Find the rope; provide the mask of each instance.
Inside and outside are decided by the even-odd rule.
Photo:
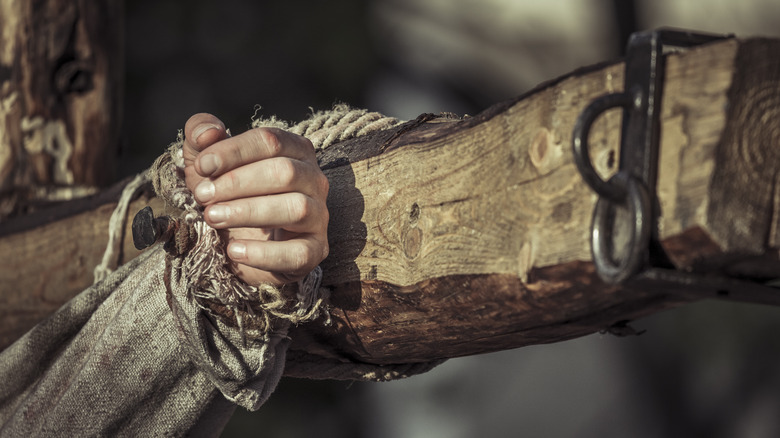
[[[126,185],[114,210],[109,221],[109,230],[108,228],[109,239],[100,264],[95,267],[93,272],[94,280],[93,285],[103,280],[113,271],[110,267],[112,260],[116,259],[120,250],[122,234],[125,228],[127,219],[127,211],[134,196],[143,185],[148,182],[148,177],[146,172],[139,174]]]
[[[253,118],[252,127],[277,127],[308,138],[318,152],[333,144],[373,132],[392,128],[402,123],[396,118],[385,116],[377,112],[369,112],[364,109],[352,108],[345,104],[334,105],[333,110],[313,112],[309,118],[291,127],[285,122],[273,117],[267,119],[259,118]]]
[[[194,298],[201,308],[210,313],[228,314],[244,332],[256,338],[265,338],[274,327],[274,320],[281,320],[296,324],[316,319],[323,309],[323,300],[318,287],[322,269],[317,269],[302,280],[295,296],[290,296],[290,288],[279,287],[269,283],[251,285],[244,282],[234,275],[230,268],[230,260],[227,256],[225,243],[217,231],[206,223],[203,217],[203,208],[199,206],[184,182],[183,173],[182,147],[184,139],[180,132],[178,139],[169,148],[167,153],[158,158],[149,171],[156,194],[180,212],[177,219],[179,230],[192,237],[192,246],[183,254],[170,254],[177,263],[172,263],[177,271],[188,278],[188,295]]]
[[[274,117],[264,119],[254,117],[252,128],[265,127],[273,127],[284,129],[307,138],[311,141],[316,151],[320,152],[333,144],[381,130],[389,129],[404,123],[397,119],[363,109],[356,109],[344,104],[337,104],[332,110],[315,112],[306,120],[292,126]],[[298,350],[288,350],[285,375],[293,377],[321,379],[377,381],[390,381],[426,372],[445,361],[439,360],[424,362],[379,365],[357,361],[345,362]],[[324,324],[330,324],[330,314]],[[329,290],[321,288],[321,295]],[[323,294],[321,300],[328,298]]]
[[[187,296],[193,298],[200,308],[216,317],[232,320],[244,335],[257,339],[268,339],[271,332],[286,331],[289,325],[312,321],[324,314],[323,324],[330,324],[330,316],[326,304],[330,290],[320,287],[323,274],[319,266],[298,283],[293,297],[290,289],[269,284],[248,285],[232,273],[224,242],[216,230],[209,226],[203,218],[203,208],[199,206],[184,182],[182,149],[184,137],[180,130],[176,141],[155,162],[149,170],[138,176],[126,186],[109,224],[109,242],[101,265],[95,268],[95,277],[97,282],[111,272],[107,267],[110,260],[114,258],[124,225],[130,200],[141,185],[150,179],[158,196],[179,212],[176,218],[178,230],[175,234],[191,240],[185,245],[169,245],[186,249],[182,251],[169,251],[166,265],[178,278],[187,278]],[[253,118],[252,127],[277,127],[308,138],[318,152],[333,144],[376,131],[392,128],[401,123],[398,119],[341,104],[328,111],[314,112],[307,120],[292,126],[276,118]],[[357,362],[342,362],[302,352],[292,352],[288,374],[304,377],[382,381],[405,377],[427,371],[443,361],[404,364],[380,365]]]

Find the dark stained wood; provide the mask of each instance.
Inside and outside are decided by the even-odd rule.
[[[0,3],[0,134],[0,220],[10,215],[23,213],[49,201],[59,201],[89,194],[112,182],[118,143],[120,122],[123,64],[123,2],[119,0],[93,1],[46,0],[42,1],[11,0]]]

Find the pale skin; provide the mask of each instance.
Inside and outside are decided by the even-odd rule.
[[[207,223],[220,231],[223,238],[228,242],[227,251],[235,274],[249,284],[268,282],[278,285],[298,281],[316,267],[328,254],[327,229],[329,217],[326,202],[328,191],[328,180],[319,168],[312,143],[305,138],[276,128],[256,128],[233,137],[229,136],[223,123],[211,114],[200,113],[191,117],[185,124],[185,141],[183,147],[185,181],[199,203],[205,207],[204,216]]]

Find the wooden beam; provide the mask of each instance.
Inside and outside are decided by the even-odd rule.
[[[621,329],[622,322],[704,297],[726,297],[779,304],[777,296],[704,287],[690,293],[666,290],[642,284],[611,286],[603,284],[594,273],[588,242],[590,219],[596,197],[581,179],[572,161],[569,142],[577,114],[595,97],[623,89],[623,64],[609,64],[581,70],[465,120],[426,116],[397,128],[334,145],[322,153],[319,160],[332,185],[329,198],[331,255],[324,263],[324,285],[331,289],[333,324],[312,323],[293,328],[291,356],[387,364],[431,360],[563,340],[608,328]],[[780,40],[753,39],[719,42],[668,57],[663,107],[661,159],[658,190],[662,213],[659,235],[678,268],[707,275],[724,274],[761,280],[779,272],[778,251],[780,244],[780,165],[778,117],[780,113]],[[616,110],[601,117],[591,131],[592,158],[598,170],[606,176],[615,171],[621,113]],[[18,280],[0,293],[0,297],[31,287],[26,282],[43,272],[75,269],[57,257],[58,266],[18,260]],[[29,233],[23,245],[33,246],[41,229],[37,228],[0,238],[0,257],[11,259],[10,241]],[[104,227],[98,224],[91,240],[102,251]],[[97,214],[82,217],[77,226],[87,229],[99,220]],[[12,314],[15,303],[5,297],[0,316]],[[306,370],[290,362],[287,374],[306,375]],[[64,300],[75,288],[58,297]]]
[[[650,288],[605,286],[594,273],[589,248],[589,227],[596,196],[581,180],[570,154],[570,137],[577,115],[594,97],[622,90],[623,64],[616,64],[576,73],[465,121],[432,121],[389,142],[381,138],[358,139],[325,152],[324,163],[331,176],[333,255],[324,264],[325,284],[333,286],[335,325],[318,331],[313,339],[295,332],[293,349],[311,352],[313,343],[339,345],[333,358],[348,354],[352,360],[380,363],[429,360],[562,340],[606,329],[613,324],[674,306],[696,297]],[[659,191],[662,214],[659,233],[679,269],[762,278],[780,273],[778,258],[780,219],[780,163],[778,118],[780,114],[780,43],[775,40],[731,40],[669,57],[665,82]],[[605,178],[616,170],[621,114],[617,109],[603,116],[591,132],[592,159]],[[757,297],[735,289],[742,299],[780,304],[780,295]],[[350,157],[353,150],[362,150],[361,161],[330,168],[329,162]],[[718,289],[712,288],[697,297],[717,297]],[[313,332],[309,325],[297,331]]]
[[[118,148],[123,86],[123,0],[80,2],[65,0],[9,0],[0,2],[0,129],[0,220],[10,215],[25,213],[48,201],[70,199],[106,186],[112,181]]]
[[[101,262],[108,238],[108,223],[121,191],[116,187],[94,198],[69,203],[37,212],[31,217],[16,218],[0,227],[0,246],[2,265],[0,272],[0,317],[4,320],[0,325],[0,348],[4,348],[93,282],[93,269]],[[145,191],[129,207],[130,215],[147,205],[160,212],[164,212],[163,202]],[[121,256],[111,261],[114,266],[132,259],[140,253],[133,247],[131,231],[127,229],[123,239]],[[29,224],[31,229],[18,232],[12,231]]]

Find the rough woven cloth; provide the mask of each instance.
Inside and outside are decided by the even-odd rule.
[[[156,245],[112,273],[105,265],[119,239],[111,239],[103,264],[96,269],[97,281],[0,354],[0,436],[217,436],[237,404],[251,410],[258,409],[275,388],[283,372],[288,344],[287,332],[290,324],[314,319],[322,308],[319,288],[308,277],[306,284],[300,284],[295,295],[268,285],[257,287],[248,286],[227,272],[224,248],[215,231],[203,223],[202,214],[181,180],[180,140],[158,160],[149,176],[154,181],[159,195],[179,210],[179,229],[172,245]],[[331,111],[312,114],[310,119],[292,127],[277,120],[256,120],[253,126],[278,126],[310,138],[318,150],[339,141],[397,125],[397,120],[339,105]],[[424,372],[435,364],[417,364],[394,371],[381,367],[375,368],[384,379]],[[379,378],[363,365],[356,378]],[[343,366],[334,372],[334,376],[346,376]],[[112,233],[120,232],[124,227],[113,224]],[[116,218],[126,216],[119,206]]]
[[[234,409],[220,394],[215,383],[220,383],[238,398],[252,391],[258,401],[271,392],[282,371],[286,339],[277,335],[273,345],[258,346],[250,343],[244,348],[234,330],[220,331],[218,321],[211,318],[184,296],[167,292],[185,288],[180,277],[165,278],[166,253],[158,246],[128,263],[101,282],[84,291],[4,351],[0,357],[0,372],[4,377],[0,383],[0,436],[36,437],[57,436],[215,436],[222,428]],[[210,373],[203,372],[193,357],[193,349],[216,365]],[[182,342],[179,334],[195,336],[190,343]]]

